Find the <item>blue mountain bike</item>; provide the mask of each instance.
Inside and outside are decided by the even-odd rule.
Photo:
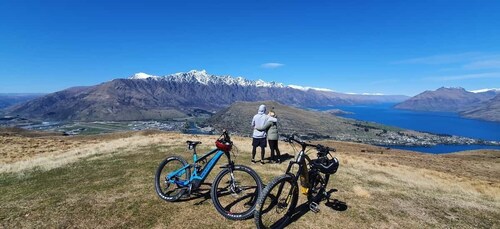
[[[160,163],[155,176],[155,189],[159,197],[167,201],[172,202],[179,200],[182,196],[189,196],[192,192],[197,190],[207,177],[221,157],[226,156],[229,163],[220,167],[223,168],[215,178],[211,186],[210,194],[213,203],[218,212],[228,219],[237,220],[252,218],[257,199],[262,189],[262,183],[260,178],[254,170],[249,167],[242,165],[235,165],[231,158],[231,152],[233,144],[228,133],[224,130],[222,134],[216,142],[217,147],[199,158],[196,152],[196,146],[202,142],[196,141],[187,141],[188,148],[193,151],[193,164],[188,164],[182,157],[176,156],[170,156]]]

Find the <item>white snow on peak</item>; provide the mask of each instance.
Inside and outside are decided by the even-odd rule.
[[[269,82],[264,81],[260,79],[256,81],[255,82],[255,86],[258,87],[275,87],[282,88],[285,86],[281,83],[278,83],[273,81]]]
[[[463,87],[455,86],[444,86],[438,89],[454,89],[465,90]]]
[[[290,88],[301,90],[303,91],[314,90],[320,91],[333,92],[333,90],[324,88],[307,87],[295,85],[288,85],[289,89]]]
[[[137,73],[135,73],[135,74],[129,77],[129,79],[146,79],[151,78],[156,79],[159,77],[157,76],[151,75],[141,72]]]
[[[500,92],[500,88],[485,88],[487,89],[483,89],[473,90],[469,92],[476,93],[481,93],[491,91]]]
[[[181,72],[163,76],[154,76],[143,73],[137,73],[128,79],[147,79],[152,78],[158,80],[162,80],[178,82],[199,83],[207,85],[210,84],[221,84],[232,85],[245,86],[268,87],[277,87],[281,88],[285,87],[282,83],[272,82],[268,82],[261,80],[254,81],[246,79],[242,77],[220,76],[208,74],[206,70],[193,70],[186,72]]]

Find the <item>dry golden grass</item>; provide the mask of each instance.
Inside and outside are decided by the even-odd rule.
[[[0,228],[61,227],[106,228],[112,227],[161,228],[254,228],[253,220],[231,221],[225,219],[216,212],[209,199],[202,197],[176,203],[167,203],[157,197],[153,189],[153,176],[157,165],[166,156],[173,153],[188,159],[192,154],[185,149],[185,140],[199,140],[203,142],[198,152],[204,152],[212,147],[217,136],[200,136],[155,132],[136,132],[87,137],[64,138],[76,147],[14,159],[3,159],[0,169]],[[288,227],[292,228],[425,228],[429,227],[448,228],[500,228],[500,151],[482,151],[443,155],[432,155],[401,151],[354,143],[328,141],[321,143],[336,147],[341,166],[336,174],[332,176],[329,188],[336,189],[331,198],[344,203],[333,205],[323,202],[319,213],[306,212]],[[250,138],[232,137],[238,149],[235,162],[248,165],[255,169],[266,184],[274,177],[283,173],[287,164],[250,164]],[[18,147],[29,139],[20,138],[9,142],[9,147]],[[293,149],[288,145],[280,143],[282,154],[288,153],[294,155]],[[213,170],[206,182],[211,182],[218,172]],[[59,137],[43,137],[47,141],[60,141]],[[41,142],[40,149],[52,149]],[[304,203],[305,197],[300,195],[299,205]]]

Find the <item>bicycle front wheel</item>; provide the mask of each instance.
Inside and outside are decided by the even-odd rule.
[[[262,183],[260,178],[254,170],[246,166],[240,165],[235,165],[233,169],[227,168],[222,170],[215,178],[211,188],[211,195],[212,201],[217,211],[226,218],[233,220],[244,220],[252,217],[258,197],[262,189]]]
[[[269,183],[263,191],[257,202],[254,214],[254,218],[257,228],[261,229],[268,228],[283,228],[287,226],[294,212],[298,199],[298,185],[293,175],[285,174],[274,179]]]
[[[160,163],[157,169],[155,176],[155,190],[159,197],[167,201],[172,202],[178,200],[186,191],[188,188],[180,184],[184,181],[188,181],[190,177],[190,167],[184,167],[188,164],[183,158],[176,156],[170,156]],[[169,173],[171,177],[169,179]]]

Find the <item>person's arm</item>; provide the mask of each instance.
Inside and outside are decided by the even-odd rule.
[[[251,127],[255,127],[255,117],[253,117],[251,125],[253,126]]]
[[[254,128],[260,131],[265,131],[269,128],[271,127],[272,123],[273,122],[267,122],[265,125],[260,128],[256,128],[258,127]]]

